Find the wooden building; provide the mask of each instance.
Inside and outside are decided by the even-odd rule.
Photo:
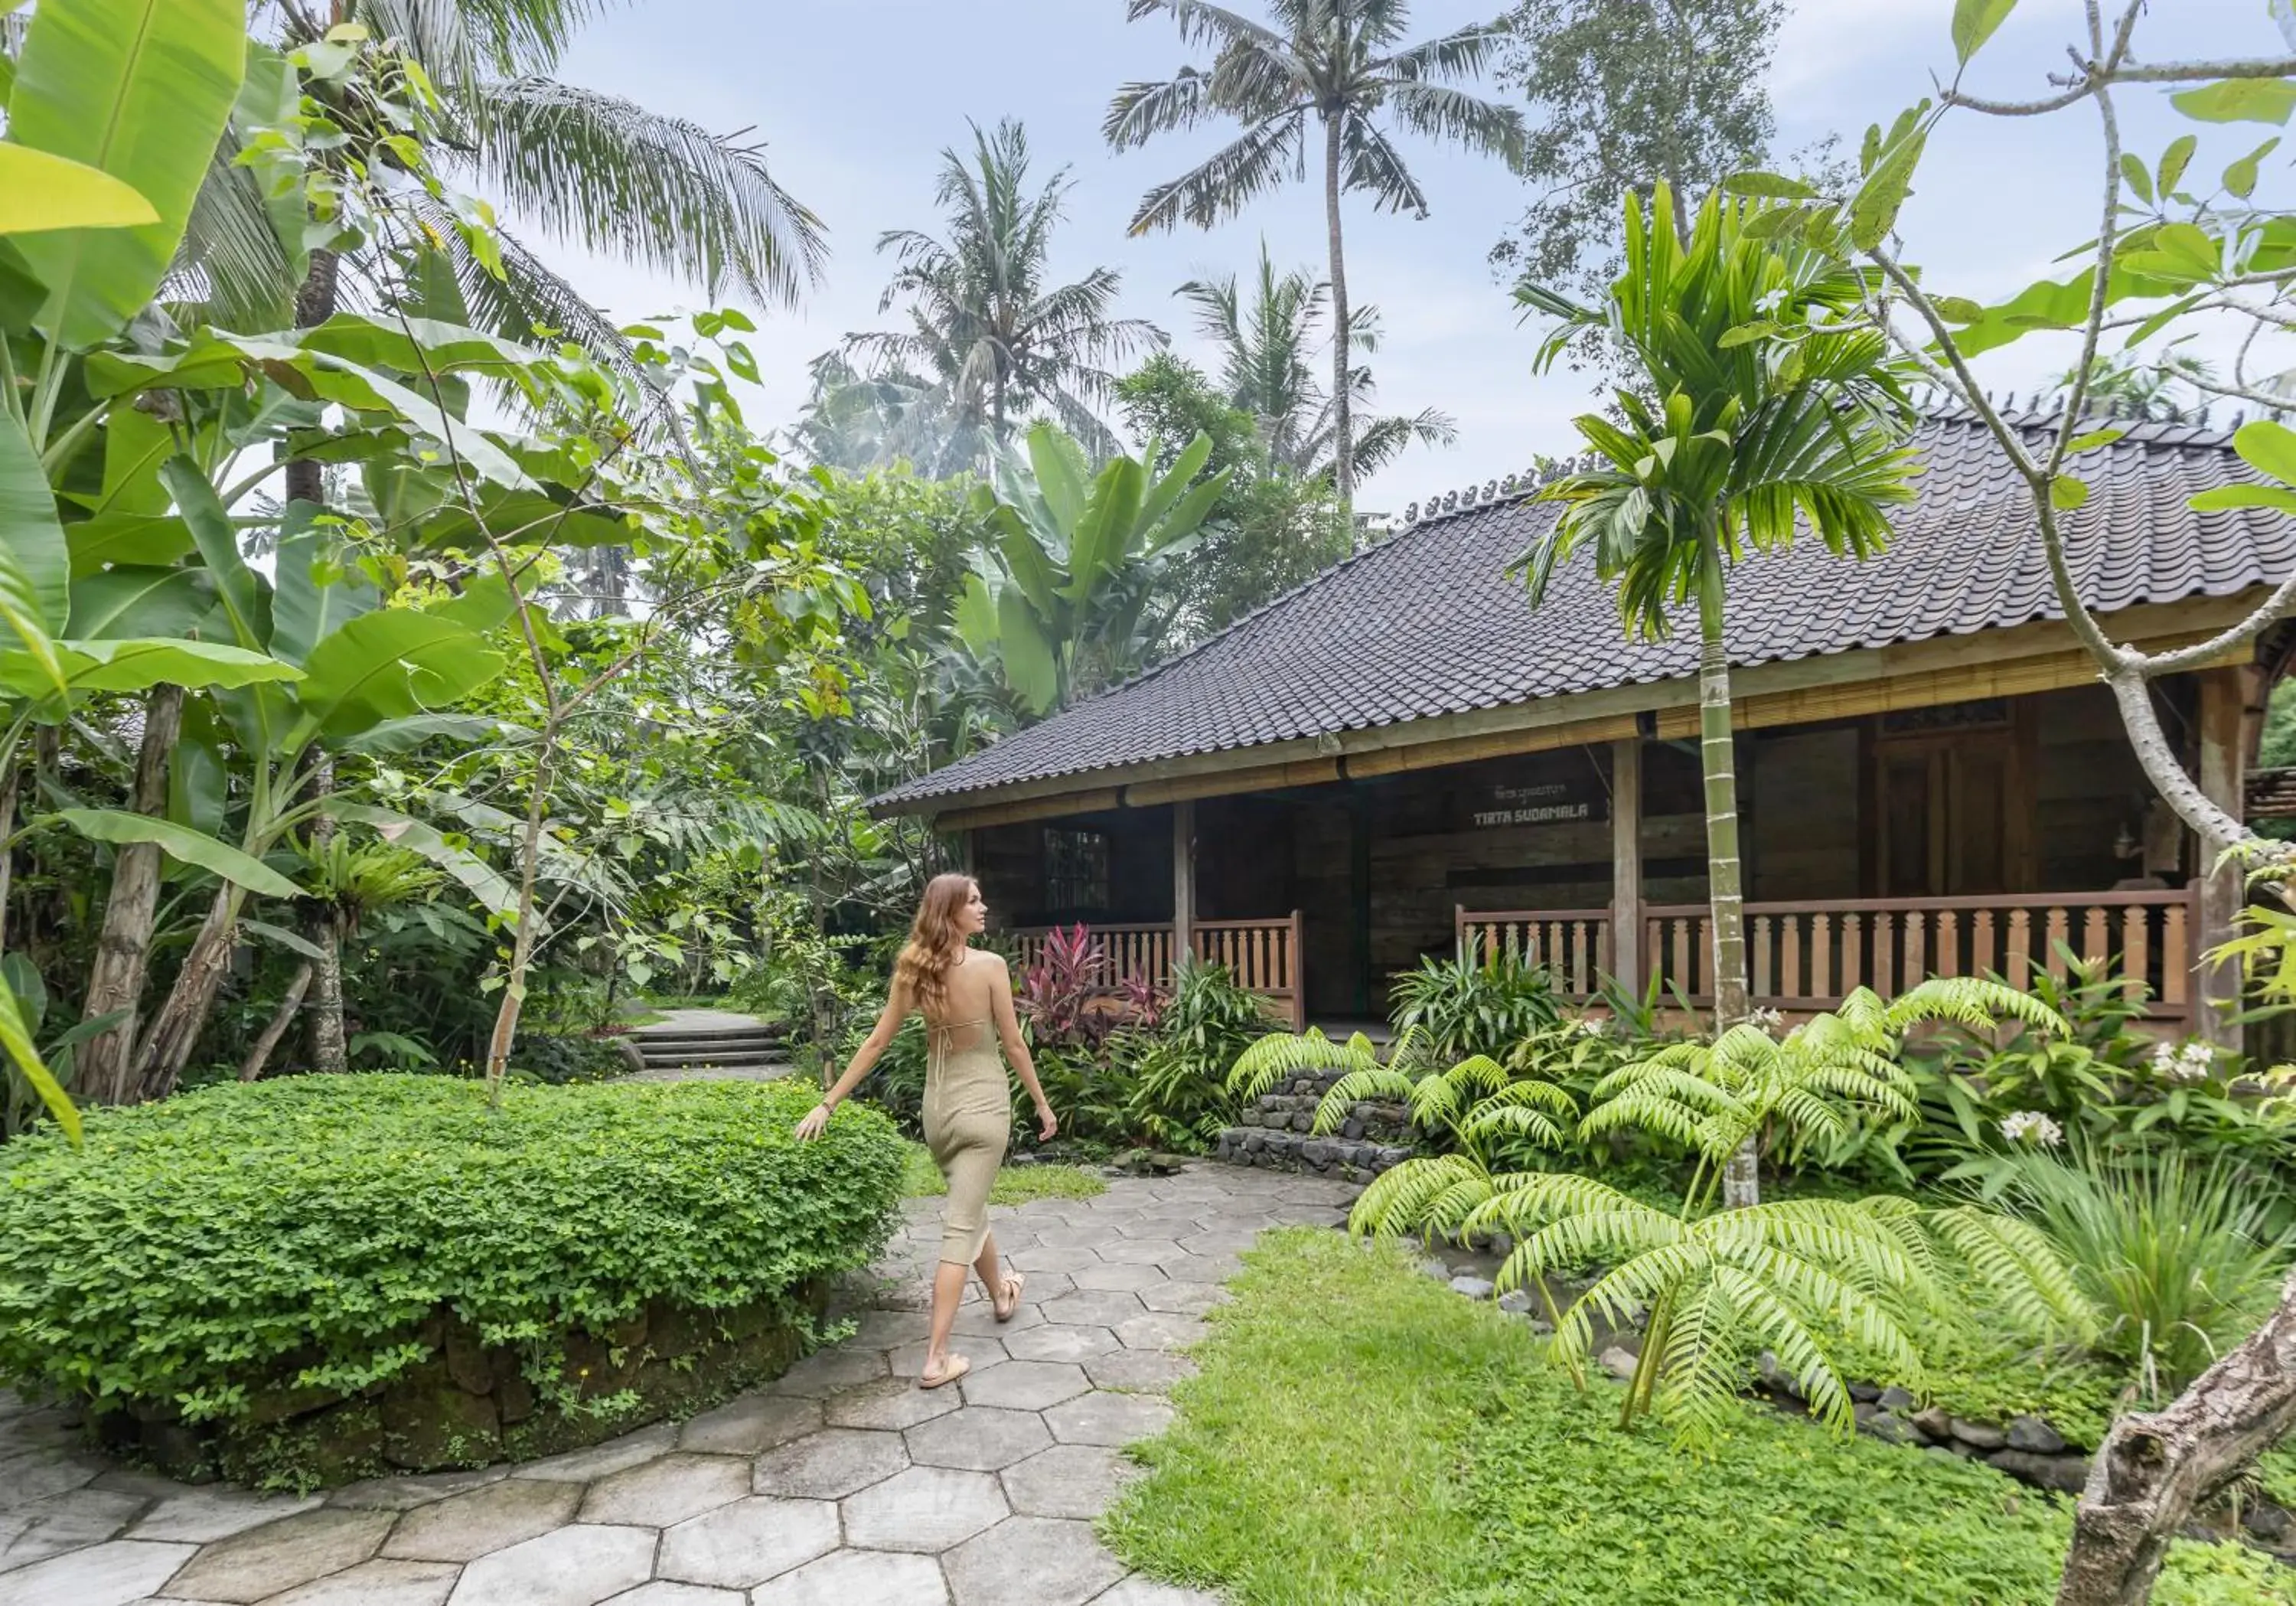
[[[1020,932],[1082,920],[1104,937],[1115,968],[1160,974],[1177,950],[1219,958],[1305,1020],[1379,1016],[1389,978],[1431,953],[1529,951],[1582,993],[1605,971],[1636,985],[1655,976],[1699,1002],[1710,992],[1694,633],[1636,641],[1584,560],[1563,572],[1537,611],[1511,568],[1556,515],[1528,486],[1473,490],[1414,511],[1406,527],[1166,664],[875,802],[880,812],[923,813],[961,837],[1000,926]],[[1856,984],[1890,992],[1926,975],[2062,968],[2061,951],[2109,958],[2149,985],[2163,1029],[2214,1029],[2201,1000],[2226,987],[2199,956],[2230,930],[2241,889],[2152,796],[2096,672],[2060,618],[2023,490],[1972,418],[1939,416],[1919,432],[1925,471],[1887,554],[1860,564],[1808,542],[1740,565],[1728,597],[1752,986],[1761,1003],[1792,1011],[1824,1008]],[[2150,647],[2191,643],[2239,618],[2296,564],[2296,523],[2265,511],[2194,514],[2191,496],[2247,475],[2225,435],[2193,426],[2144,424],[2080,462],[2093,494],[2067,523],[2081,594],[2119,638]],[[2163,720],[2210,795],[2237,807],[2289,634],[2157,688]]]

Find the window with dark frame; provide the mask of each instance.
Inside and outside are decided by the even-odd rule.
[[[1046,829],[1046,901],[1050,912],[1062,913],[1105,910],[1110,904],[1110,881],[1108,839],[1101,832],[1062,828]]]

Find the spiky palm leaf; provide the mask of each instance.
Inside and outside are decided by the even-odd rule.
[[[546,234],[586,251],[637,262],[693,283],[714,297],[730,283],[762,304],[787,301],[817,279],[826,254],[820,220],[773,178],[759,144],[711,133],[687,119],[654,112],[627,100],[539,77],[523,77],[471,86],[466,114],[474,144],[471,165],[488,193]]]

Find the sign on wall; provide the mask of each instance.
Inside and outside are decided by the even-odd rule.
[[[1469,795],[1468,823],[1479,829],[1603,820],[1610,817],[1610,799],[1598,777],[1590,776],[1585,780],[1489,785]]]

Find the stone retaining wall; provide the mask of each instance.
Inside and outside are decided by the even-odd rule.
[[[562,1401],[536,1388],[519,1347],[484,1344],[476,1330],[448,1310],[438,1312],[408,1335],[428,1355],[390,1380],[356,1393],[283,1385],[251,1388],[247,1410],[226,1421],[186,1422],[171,1402],[134,1401],[94,1418],[94,1432],[107,1450],[189,1482],[225,1478],[265,1487],[323,1487],[393,1471],[432,1471],[536,1459],[597,1443],[666,1417],[688,1414],[779,1376],[804,1354],[807,1328],[826,1311],[831,1290],[825,1282],[796,1289],[791,1304],[703,1311],[658,1302],[604,1332],[572,1331],[564,1339]]]
[[[1220,1132],[1215,1157],[1228,1163],[1332,1176],[1363,1183],[1417,1152],[1407,1108],[1400,1103],[1368,1100],[1353,1103],[1341,1128],[1326,1135],[1314,1135],[1315,1118],[1323,1099],[1344,1073],[1334,1070],[1290,1079],[1256,1100],[1254,1108],[1242,1113],[1238,1125]]]

